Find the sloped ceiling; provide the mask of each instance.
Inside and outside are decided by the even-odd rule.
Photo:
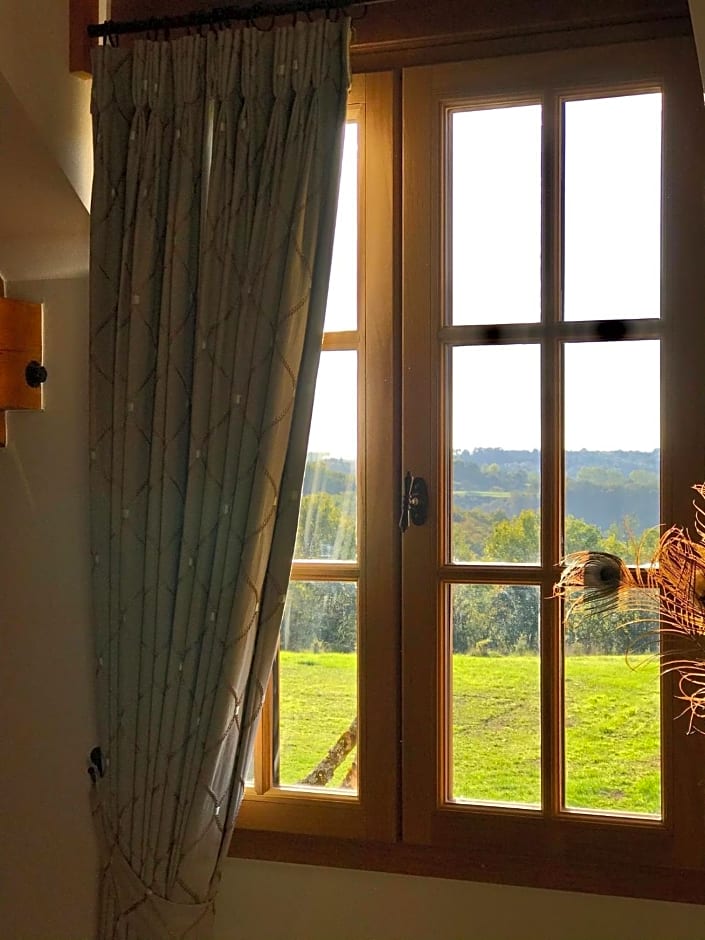
[[[694,33],[703,87],[705,90],[705,0],[689,0],[690,15]]]
[[[4,76],[0,73],[0,275],[7,281],[51,278],[73,276],[87,271],[89,220],[88,213],[55,159],[51,155]]]

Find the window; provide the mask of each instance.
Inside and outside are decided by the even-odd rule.
[[[568,619],[552,592],[563,553],[585,547],[614,551],[635,565],[654,542],[654,524],[690,523],[690,485],[702,478],[704,392],[697,383],[705,337],[696,320],[705,300],[700,253],[705,235],[697,193],[705,156],[705,124],[696,66],[687,42],[672,40],[403,69],[400,98],[392,73],[358,76],[351,100],[349,139],[356,142],[358,177],[342,193],[357,191],[357,317],[326,329],[319,382],[321,437],[314,416],[310,461],[280,658],[262,725],[253,790],[246,799],[233,850],[251,855],[646,896],[698,899],[705,847],[690,837],[705,807],[696,769],[705,758],[702,739],[684,734],[669,677],[659,678],[653,638],[617,618],[604,622]],[[332,717],[331,698],[312,707],[312,719],[297,721],[294,683],[315,689],[326,658],[338,676],[337,715],[299,765],[291,737]],[[394,524],[404,471],[425,479],[430,496],[428,521],[399,535]],[[301,783],[339,737],[347,757],[324,787],[324,772]],[[294,676],[290,630],[296,617],[310,630]],[[346,675],[326,648],[347,646]],[[345,299],[351,296],[352,264],[339,274]],[[356,504],[341,525],[334,509]],[[281,832],[309,836],[292,847]],[[356,415],[357,438],[342,442]],[[306,500],[316,489],[336,499]]]
[[[393,310],[392,155],[392,76],[356,76],[350,93],[332,271],[294,562],[280,638],[280,648],[262,719],[252,770],[252,784],[242,808],[239,825],[261,829],[391,841],[397,838],[398,748],[398,537],[394,522],[398,500],[392,433],[395,424],[394,357],[391,322]]]

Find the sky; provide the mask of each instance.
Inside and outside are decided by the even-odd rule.
[[[661,95],[654,93],[565,102],[565,193],[564,316],[567,320],[658,317],[660,280]],[[524,104],[512,107],[457,111],[452,115],[452,323],[537,322],[540,318],[541,204],[540,185],[541,105]],[[568,450],[652,450],[659,446],[658,343],[651,341],[617,343],[575,343],[566,345],[565,445]],[[453,449],[484,447],[531,449],[540,447],[539,346],[457,347],[453,353]],[[349,458],[355,456],[355,353],[330,352],[323,354],[308,450]],[[348,124],[325,330],[354,329],[356,314],[356,126]]]

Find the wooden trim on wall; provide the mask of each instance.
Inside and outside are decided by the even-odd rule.
[[[88,38],[87,31],[88,25],[98,22],[99,16],[99,0],[69,0],[69,70],[84,77],[90,77],[91,69],[90,50],[94,42]]]
[[[656,864],[645,855],[633,864],[607,866],[585,860],[579,855],[572,857],[569,864],[553,864],[534,855],[499,856],[479,845],[474,850],[444,849],[441,853],[435,847],[398,843],[387,843],[325,838],[287,833],[236,829],[229,850],[230,857],[371,871],[578,892],[622,897],[705,904],[705,882],[699,869],[672,868]]]
[[[430,63],[583,46],[686,34],[691,31],[687,0],[622,0],[618,5],[610,0],[570,0],[561,4],[545,0],[508,0],[500,4],[490,0],[437,0],[432,5],[425,0],[395,0],[370,8],[355,24],[351,51],[353,71],[370,72]],[[99,19],[99,0],[70,0],[70,71],[90,73],[90,43],[86,34],[86,25]],[[184,13],[219,6],[212,0],[112,0],[110,17],[118,21]]]

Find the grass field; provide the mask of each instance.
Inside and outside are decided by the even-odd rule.
[[[566,804],[571,808],[601,809],[634,813],[658,813],[660,809],[658,697],[658,671],[653,662],[634,671],[621,656],[573,656],[566,659]],[[476,657],[457,655],[453,657],[452,788],[454,798],[532,804],[540,804],[538,662],[536,656]],[[356,715],[356,658],[354,654],[281,652],[280,657],[280,782],[285,785],[295,784],[315,766]],[[331,785],[338,786],[353,759],[351,754],[337,771]]]

